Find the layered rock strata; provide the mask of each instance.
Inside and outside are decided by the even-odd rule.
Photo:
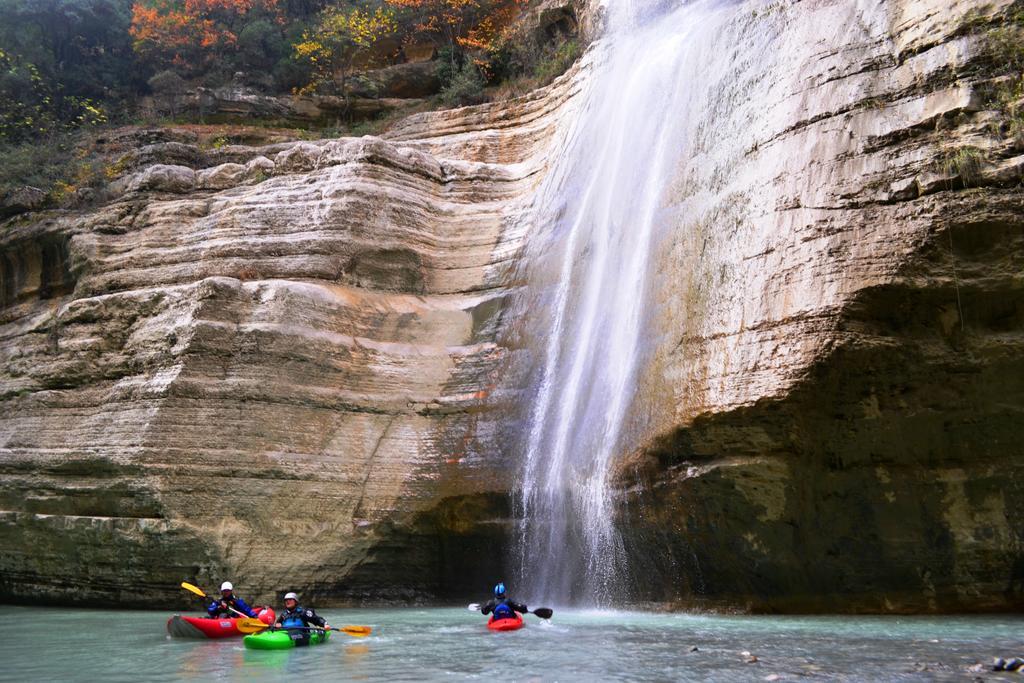
[[[504,349],[496,342],[524,228],[520,207],[543,175],[549,144],[577,84],[570,78],[517,103],[419,116],[401,129],[431,131],[429,140],[361,138],[205,150],[173,140],[141,146],[115,165],[124,173],[105,190],[108,200],[96,209],[23,215],[0,228],[0,578],[0,599],[89,604],[182,604],[182,579],[210,586],[229,576],[246,596],[262,601],[292,587],[323,604],[354,599],[431,599],[482,587],[498,569],[507,521],[504,498],[506,453],[487,402]]]
[[[687,604],[790,611],[877,611],[1016,610],[1024,605],[1024,509],[1021,505],[1024,374],[1024,208],[1021,191],[1024,146],[1006,131],[1007,111],[996,97],[1009,66],[992,42],[1014,22],[1014,3],[891,2],[876,3],[793,2],[741,11],[720,41],[741,47],[726,78],[713,84],[693,156],[678,173],[667,211],[680,215],[660,248],[657,327],[662,340],[635,403],[656,413],[641,447],[619,465],[624,530],[632,552],[635,597]]]

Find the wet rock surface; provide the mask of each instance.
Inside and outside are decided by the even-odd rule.
[[[1008,23],[1009,3],[885,2],[873,9],[826,3],[797,3],[733,26],[726,43],[751,46],[752,53],[718,88],[704,115],[715,122],[698,142],[703,154],[678,177],[677,206],[689,208],[665,241],[660,267],[658,333],[664,336],[635,405],[655,408],[643,446],[619,464],[622,523],[638,577],[636,594],[679,604],[741,607],[761,611],[996,611],[1022,608],[1021,407],[1024,403],[1024,288],[1024,214],[1018,169],[1022,147],[995,124],[1003,115],[987,93],[1006,67],[989,55],[989,31]],[[718,188],[713,202],[698,201],[707,188]],[[801,41],[811,34],[822,37],[806,50]],[[979,159],[977,166],[948,160]]]

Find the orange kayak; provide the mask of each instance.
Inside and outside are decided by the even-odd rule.
[[[525,624],[521,614],[516,613],[514,618],[508,618],[497,620],[492,616],[487,624],[487,628],[494,631],[511,631],[523,628]]]

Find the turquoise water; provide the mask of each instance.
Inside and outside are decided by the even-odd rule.
[[[164,629],[168,613],[36,608],[0,606],[0,679],[10,681],[269,681],[292,677],[328,680],[401,681],[453,681],[496,678],[527,681],[717,681],[812,680],[884,681],[975,680],[1022,680],[1020,675],[968,672],[975,663],[989,664],[993,656],[1024,655],[1024,617],[745,617],[558,610],[550,624],[528,615],[528,628],[512,633],[489,633],[481,616],[462,609],[323,610],[332,624],[364,624],[374,627],[374,635],[359,640],[336,632],[325,646],[279,652],[246,651],[239,640],[208,641],[169,639]],[[759,660],[748,664],[746,651]]]

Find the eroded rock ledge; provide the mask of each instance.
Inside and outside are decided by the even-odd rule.
[[[254,599],[274,600],[275,592],[293,585],[325,604],[352,599],[438,599],[497,571],[508,517],[502,494],[509,484],[493,465],[508,460],[487,402],[504,349],[496,342],[524,228],[517,208],[544,175],[548,146],[578,83],[570,77],[512,104],[418,116],[388,140],[371,137],[206,150],[178,141],[143,144],[116,164],[123,174],[104,191],[107,200],[96,209],[23,215],[0,228],[0,547],[0,599],[106,604],[183,603],[177,584],[190,577],[209,586],[228,575]]]

